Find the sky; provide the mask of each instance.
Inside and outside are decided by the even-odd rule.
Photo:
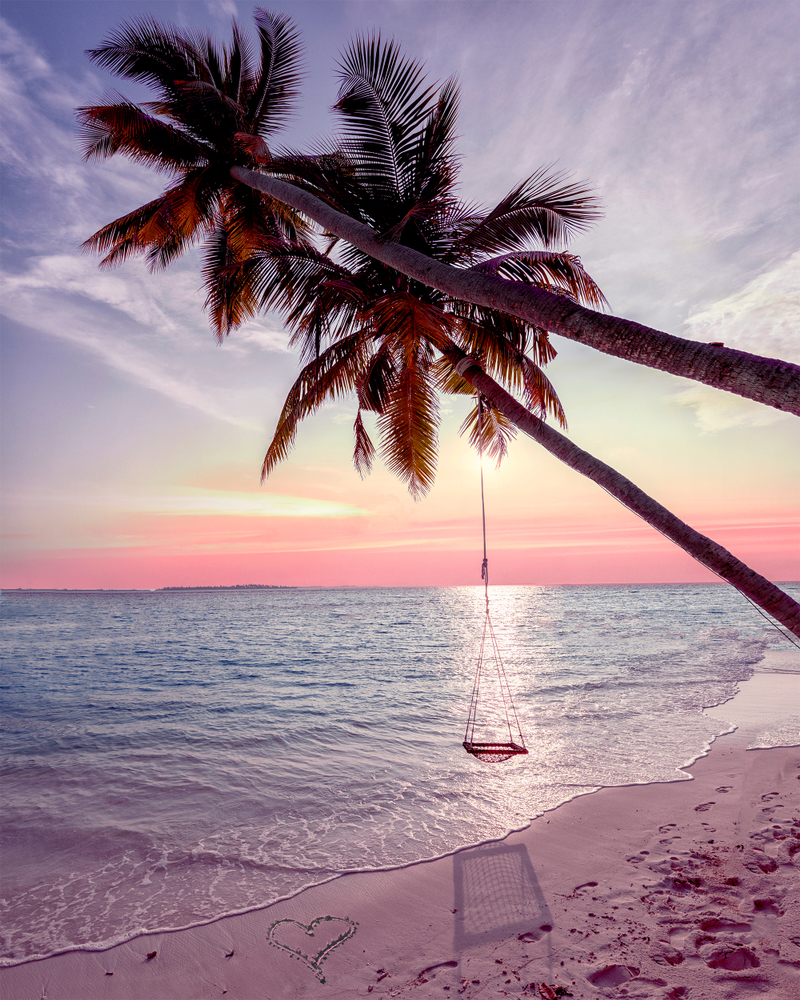
[[[457,430],[465,414],[462,400],[444,399],[437,485],[419,502],[380,463],[363,482],[352,467],[353,399],[329,405],[301,425],[295,450],[262,487],[259,467],[299,363],[277,314],[260,315],[217,346],[205,315],[196,253],[153,276],[139,260],[102,273],[77,247],[98,228],[159,194],[163,180],[120,158],[83,164],[75,137],[74,109],[115,90],[140,101],[146,92],[99,69],[84,54],[124,20],[144,14],[226,38],[233,17],[250,26],[253,7],[241,1],[4,0],[0,14],[2,149],[2,585],[6,588],[142,588],[259,583],[310,586],[479,585],[481,553],[479,462]],[[686,0],[441,2],[308,0],[270,5],[295,19],[307,48],[302,107],[283,139],[299,148],[332,131],[336,58],[355,33],[378,30],[425,64],[431,81],[459,77],[462,195],[488,206],[544,164],[591,182],[604,206],[604,218],[570,247],[604,291],[615,314],[689,338],[800,362],[800,245],[797,208],[799,7],[792,1],[691,2]],[[547,369],[566,409],[571,440],[621,472],[683,519],[772,580],[797,580],[800,533],[800,438],[797,419],[754,402],[622,361],[554,336],[559,355]],[[488,540],[493,583],[536,585],[713,581],[713,576],[588,481],[559,463],[531,440],[518,437],[501,469],[486,468]]]

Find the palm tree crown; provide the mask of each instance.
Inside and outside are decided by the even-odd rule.
[[[541,367],[556,354],[544,330],[494,309],[466,304],[407,277],[328,233],[324,251],[307,244],[257,248],[242,262],[217,274],[220,295],[236,318],[260,308],[280,307],[307,363],[289,393],[263,467],[264,476],[290,452],[299,421],[330,399],[355,392],[357,399],[354,462],[362,475],[370,469],[375,450],[362,420],[362,410],[376,413],[384,458],[391,469],[406,480],[413,496],[424,495],[435,476],[439,392],[475,394],[442,353],[454,343],[481,361],[485,369],[523,396],[531,409],[564,423],[563,408]],[[453,79],[438,87],[426,85],[421,67],[378,37],[354,39],[340,63],[339,134],[298,167],[295,182],[314,192],[334,208],[378,231],[383,237],[455,267],[472,268],[542,287],[598,307],[606,301],[577,258],[559,248],[598,217],[597,204],[589,191],[543,169],[521,182],[490,211],[457,198],[458,159],[454,148],[458,91]],[[515,430],[491,404],[482,421],[482,447],[500,461]],[[478,444],[477,402],[464,424]]]
[[[86,159],[120,153],[175,178],[160,197],[100,229],[83,246],[104,253],[104,267],[142,253],[152,268],[164,267],[188,247],[203,238],[206,305],[219,338],[262,308],[279,307],[306,362],[287,399],[262,469],[265,476],[291,449],[299,421],[329,399],[354,392],[358,400],[354,461],[362,475],[370,469],[375,452],[361,413],[375,412],[386,464],[406,481],[413,496],[422,496],[433,483],[436,463],[439,392],[475,394],[442,353],[453,343],[472,354],[538,413],[566,422],[558,397],[541,369],[555,354],[545,330],[495,309],[465,303],[409,278],[329,233],[315,246],[305,219],[269,196],[232,178],[231,167],[244,166],[284,177],[391,240],[456,268],[471,269],[545,288],[594,306],[605,299],[576,257],[559,248],[598,216],[597,204],[588,190],[542,169],[518,185],[490,212],[456,197],[458,161],[454,146],[459,91],[452,79],[440,87],[426,84],[420,65],[377,37],[355,39],[339,64],[339,134],[307,156],[269,149],[275,133],[284,126],[298,95],[300,47],[292,22],[285,16],[256,11],[259,59],[234,21],[231,43],[219,49],[208,36],[191,35],[147,18],[124,25],[89,55],[102,66],[153,87],[156,100],[139,106],[121,98],[78,110]],[[500,461],[515,430],[498,409],[487,405],[479,445]],[[479,435],[476,405],[464,424],[476,445]]]
[[[299,96],[301,44],[290,18],[260,10],[255,11],[259,57],[254,58],[251,45],[234,21],[231,44],[218,49],[209,36],[188,34],[149,18],[132,21],[113,32],[103,45],[87,53],[96,63],[126,78],[146,83],[155,91],[155,100],[139,106],[115,95],[104,104],[77,109],[80,137],[86,159],[104,158],[120,153],[173,177],[173,182],[158,198],[102,228],[83,244],[84,249],[104,252],[103,266],[118,264],[134,254],[144,254],[151,268],[164,267],[199,239],[204,239],[204,272],[207,277],[244,258],[252,247],[280,246],[305,236],[309,228],[294,211],[260,192],[234,181],[229,173],[232,166],[252,166],[263,158],[266,143],[287,123]],[[210,284],[207,305],[217,330],[223,325],[217,298]]]

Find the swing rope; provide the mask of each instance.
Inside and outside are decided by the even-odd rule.
[[[502,762],[515,755],[528,753],[524,743],[519,722],[490,615],[488,558],[487,551],[483,461],[483,396],[478,396],[478,427],[483,545],[483,556],[481,575],[485,590],[485,609],[483,629],[463,745],[468,753],[485,762]],[[508,742],[475,742],[475,734],[481,682],[486,651],[487,636],[496,667],[498,684],[508,735]],[[514,741],[511,725],[511,715],[513,715],[519,742]]]

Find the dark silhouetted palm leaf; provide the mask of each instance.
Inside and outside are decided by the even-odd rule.
[[[309,229],[293,210],[258,191],[232,180],[230,167],[272,164],[279,175],[287,168],[270,156],[267,140],[283,127],[294,110],[299,92],[301,50],[297,33],[289,17],[258,10],[255,16],[258,38],[258,56],[234,22],[230,45],[218,49],[210,37],[185,33],[147,17],[119,27],[102,46],[88,53],[95,62],[121,76],[150,85],[157,99],[140,107],[116,95],[105,104],[78,109],[79,133],[87,159],[105,158],[118,153],[172,176],[175,180],[159,198],[102,228],[84,243],[84,249],[103,252],[103,266],[117,265],[133,255],[144,255],[151,268],[164,267],[197,241],[204,240],[204,269],[209,293],[206,303],[216,331],[220,336],[257,307],[246,285],[226,276],[243,263],[255,247],[263,252],[304,239]]]

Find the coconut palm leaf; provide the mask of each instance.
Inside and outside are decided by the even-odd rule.
[[[516,436],[516,428],[486,397],[476,397],[474,403],[459,430],[460,435],[467,434],[469,442],[479,453],[495,460],[495,464],[498,469],[503,459],[507,457],[509,444]],[[470,388],[473,394],[475,390]]]
[[[595,195],[585,185],[565,183],[564,173],[550,174],[547,168],[542,168],[514,188],[494,209],[461,234],[460,243],[464,250],[484,254],[491,254],[514,249],[521,249],[531,240],[541,243],[544,247],[567,242],[575,235],[589,227],[600,218],[600,211]]]
[[[565,252],[541,251],[516,251],[485,260],[475,265],[474,269],[545,288],[557,294],[600,308],[606,307],[608,303],[598,286],[583,268],[580,258]]]
[[[358,35],[341,60],[339,72],[340,83],[339,98],[334,107],[350,126],[344,145],[346,153],[350,143],[357,148],[360,170],[366,182],[377,191],[391,191],[396,198],[407,196],[407,176],[414,157],[417,135],[431,111],[435,95],[435,87],[422,88],[423,71],[417,63],[402,56],[394,42],[383,44],[379,34],[368,38]]]
[[[286,125],[296,109],[300,92],[300,85],[303,75],[301,67],[302,47],[299,34],[289,16],[256,9],[255,20],[259,36],[260,50],[259,71],[248,88],[246,115],[253,132],[260,136],[269,137]]]
[[[396,379],[397,369],[393,355],[387,344],[383,343],[370,357],[359,377],[357,383],[357,396],[360,410],[367,410],[379,413],[383,412],[388,404],[391,393],[391,387]]]
[[[375,453],[375,448],[363,424],[361,415],[362,409],[358,409],[354,425],[355,444],[353,461],[356,469],[362,479],[371,471]]]
[[[297,427],[300,421],[317,410],[325,401],[342,397],[353,391],[364,359],[365,346],[357,333],[333,345],[312,362],[305,366],[286,398],[273,439],[269,447],[262,466],[262,480],[268,476],[277,463],[286,458],[294,444]]]
[[[288,243],[306,244],[309,226],[295,211],[251,188],[234,182],[229,172],[233,164],[273,164],[278,172],[286,176],[287,164],[271,157],[264,141],[285,125],[296,104],[299,91],[301,49],[296,30],[287,16],[256,11],[259,58],[254,60],[252,47],[234,21],[230,44],[219,49],[209,36],[182,32],[148,17],[132,21],[113,32],[102,46],[88,52],[95,62],[121,76],[147,84],[155,91],[156,100],[140,106],[122,98],[78,110],[79,136],[86,159],[102,159],[118,153],[175,176],[177,181],[156,200],[104,227],[84,243],[84,249],[104,251],[103,266],[109,267],[141,253],[151,268],[163,268],[194,243],[205,240],[203,272],[207,290],[206,306],[219,339],[271,299],[287,304],[292,293],[291,260],[282,254]],[[248,268],[245,263],[255,250],[274,259],[269,268]]]
[[[178,30],[151,17],[143,17],[125,23],[111,33],[104,44],[96,48],[87,50],[87,55],[100,66],[120,76],[144,83],[152,87],[161,95],[169,95],[171,91],[170,82],[190,76],[191,68],[204,69],[204,61],[189,37]]]
[[[176,173],[191,165],[198,166],[207,164],[211,150],[204,144],[186,132],[144,111],[139,107],[122,98],[106,105],[77,108],[79,142],[83,145],[85,160],[104,159],[117,153],[121,153],[158,171]]]
[[[438,397],[429,370],[432,354],[422,344],[414,357],[404,358],[393,384],[389,401],[378,417],[378,424],[381,434],[382,455],[388,468],[406,482],[413,499],[421,499],[431,488],[435,479],[439,420]]]

